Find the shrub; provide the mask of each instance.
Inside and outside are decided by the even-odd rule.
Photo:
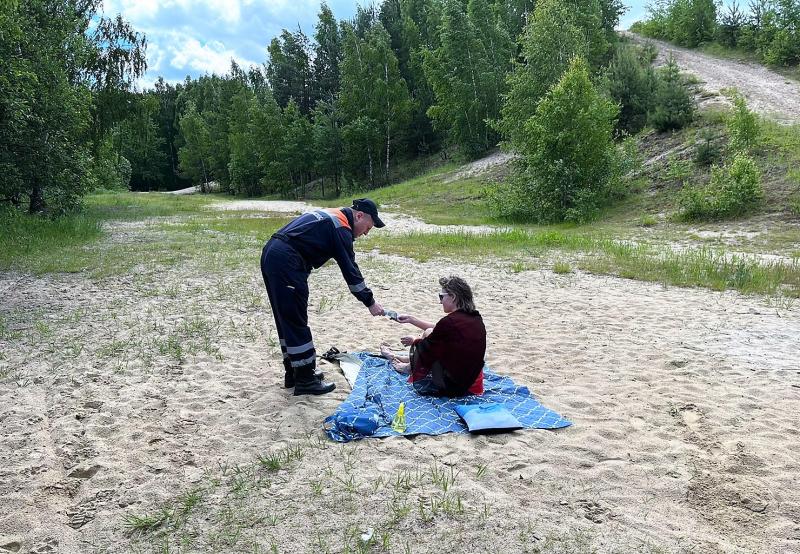
[[[733,98],[734,106],[733,112],[727,121],[727,126],[730,137],[730,147],[733,152],[747,152],[756,144],[759,133],[759,128],[756,114],[749,110],[744,99],[741,95],[736,94]]]
[[[561,79],[541,100],[535,114],[524,124],[524,140],[520,145],[520,171],[505,189],[499,189],[492,202],[501,215],[542,222],[569,221],[585,221],[591,218],[620,191],[620,166],[619,155],[613,141],[613,130],[618,112],[617,106],[598,92],[590,79],[587,63],[582,58],[574,58]]]
[[[107,159],[101,160],[96,169],[96,175],[98,179],[99,188],[105,189],[128,190],[132,172],[131,164],[128,159],[120,155],[117,159]]]
[[[680,198],[681,212],[683,217],[690,220],[703,219],[716,219],[741,215],[758,205],[763,198],[760,172],[755,162],[745,154],[739,153],[727,167],[713,167],[711,179],[707,187],[691,187],[685,188]]]
[[[670,56],[668,63],[660,72],[654,100],[654,108],[650,115],[650,121],[656,130],[661,132],[683,128],[692,122],[695,110],[694,101],[685,86],[681,81],[679,70],[674,58]]]
[[[699,134],[693,160],[698,166],[710,166],[718,162],[721,156],[722,152],[717,136],[710,130],[706,129]]]
[[[788,66],[797,64],[800,60],[800,32],[796,31],[793,32],[788,29],[780,29],[775,33],[774,37],[764,53],[764,61],[768,64],[773,65]]]

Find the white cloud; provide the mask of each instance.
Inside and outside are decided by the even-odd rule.
[[[198,72],[203,73],[215,73],[221,75],[227,73],[230,68],[231,59],[235,60],[241,67],[246,68],[257,63],[237,55],[235,50],[226,48],[224,44],[218,41],[212,41],[202,44],[194,37],[174,33],[167,49],[173,54],[169,65],[180,70],[191,70],[190,73]]]
[[[239,0],[205,0],[210,9],[218,13],[221,19],[229,23],[236,23],[240,21],[241,15],[241,8]]]

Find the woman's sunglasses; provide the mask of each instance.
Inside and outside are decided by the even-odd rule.
[[[438,293],[439,301],[442,302],[444,297],[448,295],[450,295],[450,293],[440,293],[442,292]]]

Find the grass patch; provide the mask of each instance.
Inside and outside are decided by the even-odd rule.
[[[573,271],[571,266],[569,263],[562,261],[556,261],[553,266],[553,272],[557,274],[569,274]]]
[[[100,220],[139,220],[155,217],[163,217],[203,213],[205,207],[217,201],[231,200],[229,196],[220,194],[190,195],[177,195],[162,193],[126,193],[107,193],[88,195],[85,200],[85,213]]]
[[[102,221],[93,214],[66,215],[55,219],[33,216],[14,210],[0,210],[0,269],[34,269],[39,265],[37,261],[49,258],[54,262],[63,255],[62,252],[77,248],[95,241],[102,236]],[[75,266],[66,263],[64,271],[76,271]]]
[[[106,193],[87,196],[84,212],[55,219],[43,218],[12,210],[0,210],[0,268],[29,271],[35,274],[86,272],[99,279],[126,273],[138,267],[170,267],[196,259],[207,267],[230,267],[241,261],[244,250],[251,249],[257,257],[257,248],[267,240],[272,233],[287,222],[289,218],[272,218],[250,212],[211,212],[205,208],[211,203],[228,199],[220,195],[198,195],[180,196],[165,194]],[[142,233],[148,240],[121,241],[111,244],[99,243],[105,236],[102,224],[112,221],[140,221],[155,218]]]
[[[613,275],[674,286],[703,287],[715,290],[736,290],[741,292],[800,297],[800,261],[796,258],[790,261],[762,261],[755,257],[728,255],[724,252],[704,248],[676,251],[669,247],[627,242],[564,231],[538,231],[512,230],[485,234],[450,233],[414,234],[409,236],[376,238],[371,240],[383,252],[407,256],[422,261],[438,257],[458,259],[471,259],[490,256],[516,258],[523,256],[559,255],[564,252],[576,253],[576,267],[593,273]]]
[[[790,125],[782,125],[767,119],[760,119],[761,143],[766,150],[776,149],[784,156],[786,161],[795,163],[800,163],[800,124]]]

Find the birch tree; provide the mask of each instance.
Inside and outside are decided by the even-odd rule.
[[[344,119],[350,127],[344,135],[356,143],[367,147],[362,156],[362,167],[366,166],[366,172],[372,186],[376,182],[375,165],[382,165],[384,180],[388,179],[394,147],[408,121],[412,105],[405,81],[400,76],[397,59],[391,48],[389,35],[381,24],[375,24],[367,31],[361,40],[351,28],[345,29],[344,54],[341,71],[341,88],[338,102]],[[351,152],[350,158],[351,162],[358,158],[357,152]],[[345,148],[353,149],[353,145],[346,139]],[[380,142],[374,139],[380,135]]]
[[[486,79],[492,79],[493,71],[486,50],[472,22],[468,17],[460,0],[445,0],[439,36],[441,43],[438,48],[426,52],[424,62],[425,74],[432,87],[436,102],[427,110],[436,128],[446,132],[451,143],[459,146],[468,157],[476,157],[493,145],[494,133],[487,124],[487,120],[495,115],[490,112],[495,100],[487,95]]]

